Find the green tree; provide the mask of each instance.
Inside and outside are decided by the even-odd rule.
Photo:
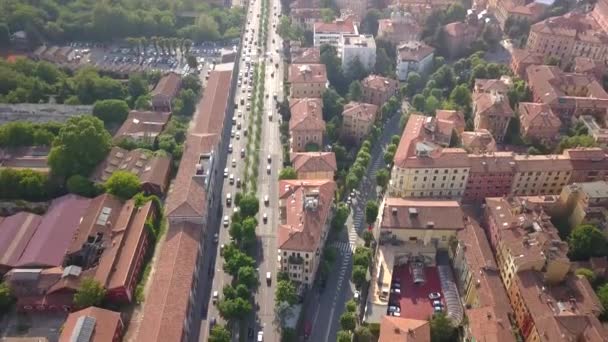
[[[604,316],[608,313],[608,283],[606,283],[600,287],[597,291],[597,295],[604,309],[603,317]]]
[[[277,304],[284,302],[288,303],[290,306],[295,304],[297,301],[297,294],[296,289],[293,283],[289,280],[278,280],[275,295]]]
[[[352,342],[352,333],[349,331],[340,330],[337,334],[337,342]]]
[[[378,205],[376,201],[368,201],[366,204],[365,212],[366,218],[366,223],[369,225],[373,224],[376,220],[378,215],[379,210]]]
[[[363,90],[360,81],[352,81],[349,87],[348,95],[347,96],[350,101],[360,101],[361,98],[363,94]]]
[[[127,89],[128,87],[128,92],[132,99],[137,99],[142,96],[148,93],[148,84],[146,80],[143,75],[139,74],[132,74],[129,78],[128,84]]]
[[[259,209],[259,201],[255,194],[251,193],[246,193],[242,198],[239,205],[241,215],[244,217],[254,217],[258,213]]]
[[[376,181],[377,185],[383,188],[386,187],[390,178],[390,175],[387,169],[383,168],[379,170],[378,170],[376,174]]]
[[[256,288],[259,282],[258,279],[258,275],[255,269],[251,266],[244,266],[246,267],[241,267],[238,271],[237,275],[237,279],[240,284],[243,284],[249,288]]]
[[[357,304],[354,299],[350,299],[352,300],[347,301],[345,305],[346,311],[349,312],[356,312],[357,308]]]
[[[252,310],[252,305],[250,301],[242,298],[237,298],[233,299],[225,299],[218,302],[217,307],[219,312],[221,316],[227,320],[244,319]]]
[[[592,147],[597,145],[596,141],[592,136],[586,135],[577,135],[570,137],[562,137],[558,147],[559,153],[566,149],[577,147]]]
[[[323,120],[328,121],[335,117],[341,117],[343,111],[344,105],[344,100],[333,88],[329,88],[322,94],[323,104]]]
[[[471,94],[468,88],[465,84],[460,84],[454,88],[450,94],[450,101],[457,105],[461,108],[469,107],[471,103]]]
[[[364,267],[359,265],[354,265],[356,266],[353,266],[352,274],[352,278],[353,282],[357,288],[361,288],[363,285],[367,280],[367,268]]]
[[[294,329],[287,327],[282,329],[281,342],[292,342],[297,340],[297,335]]]
[[[198,97],[192,89],[184,89],[180,92],[176,102],[180,104],[174,107],[180,107],[178,113],[179,115],[186,116],[191,116],[195,110]]]
[[[573,230],[568,239],[569,249],[569,255],[572,260],[586,260],[591,257],[600,256],[605,256],[608,251],[608,243],[605,236],[601,232],[599,229],[592,225],[584,224],[578,226]]]
[[[596,280],[596,277],[595,273],[591,270],[587,268],[578,268],[575,272],[576,275],[579,276],[585,277],[591,283],[589,284],[594,284]]]
[[[365,242],[365,246],[368,247],[370,246],[372,241],[374,241],[374,237],[372,232],[368,230],[366,230],[363,234],[363,238]]]
[[[0,23],[0,47],[5,48],[9,47],[10,43],[10,33],[8,25],[5,23]]]
[[[440,107],[440,102],[435,96],[431,95],[426,98],[424,108],[424,112],[428,114],[434,115],[436,110]]]
[[[292,167],[284,167],[279,173],[279,180],[297,179],[297,174],[296,170]]]
[[[231,246],[224,249],[224,258],[225,262],[223,267],[226,272],[233,276],[237,276],[239,269],[246,267],[253,267],[255,264],[255,260],[243,252],[230,245]]]
[[[211,330],[211,332],[209,336],[209,342],[230,342],[231,340],[231,335],[230,331],[223,326],[219,325],[215,325]]]
[[[357,80],[361,80],[367,76],[369,72],[366,68],[361,61],[358,56],[355,56],[350,62],[345,71],[347,78],[352,81]]]
[[[196,69],[198,66],[198,60],[197,62],[196,56],[190,54],[186,56],[186,61],[188,66],[192,69]]]
[[[369,328],[365,326],[361,326],[357,327],[354,334],[355,336],[355,341],[358,342],[372,342],[373,336]]]
[[[243,231],[242,224],[239,222],[233,220],[230,225],[229,234],[231,238],[238,242],[242,241],[243,237]]]
[[[188,89],[192,90],[195,94],[199,94],[202,87],[199,77],[196,76],[192,74],[189,74],[182,79],[182,89]]]
[[[74,303],[76,307],[81,308],[85,308],[91,306],[97,306],[101,303],[104,298],[106,294],[106,289],[98,281],[93,278],[89,277],[82,278],[82,280],[74,296]]]
[[[1,282],[0,283],[0,311],[4,312],[8,311],[8,308],[12,305],[13,299],[10,288],[7,283]]]
[[[112,99],[108,100],[102,100],[95,102],[93,109],[93,114],[100,119],[106,123],[122,123],[126,119],[129,112],[129,107],[127,103],[123,100],[117,100]]]
[[[440,313],[433,315],[430,321],[431,339],[432,342],[453,342],[456,338],[456,329],[452,325],[447,316],[443,313]]]
[[[351,312],[344,312],[340,318],[340,325],[342,329],[348,331],[352,331],[356,328],[357,320],[355,314]]]
[[[426,101],[423,95],[421,94],[416,94],[412,99],[412,105],[416,111],[421,112],[423,112],[425,109],[425,101]]]
[[[348,206],[344,203],[339,203],[331,223],[332,229],[337,230],[342,230],[350,213],[350,210]]]
[[[383,158],[386,164],[390,164],[392,163],[394,159],[395,153],[390,151],[386,151],[384,154]]]
[[[109,177],[104,186],[109,193],[118,197],[124,200],[132,198],[136,194],[141,190],[141,183],[139,177],[132,172],[119,170],[120,171],[116,171]]]
[[[69,177],[66,184],[69,192],[75,194],[82,196],[91,198],[95,196],[99,193],[99,190],[92,181],[85,177],[80,175],[74,175]]]
[[[242,221],[242,242],[243,242],[245,246],[249,246],[253,244],[256,240],[256,228],[258,224],[257,220],[253,217],[248,217]]]
[[[95,117],[91,116],[79,116],[68,119],[65,125],[61,128],[57,137],[54,142],[48,158],[48,163],[51,169],[52,173],[59,176],[68,177],[75,174],[86,176],[97,166],[99,162],[105,158],[111,147],[111,136],[105,129],[102,121]]]

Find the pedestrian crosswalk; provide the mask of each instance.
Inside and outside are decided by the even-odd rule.
[[[342,241],[337,241],[333,243],[332,246],[342,253],[350,254],[351,253],[354,251],[354,243],[352,244],[348,242]]]

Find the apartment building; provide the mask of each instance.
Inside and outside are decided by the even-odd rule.
[[[487,198],[485,202],[484,220],[486,232],[495,255],[501,277],[506,288],[510,289],[514,279],[519,272],[529,270],[534,270],[541,273],[546,282],[550,284],[558,284],[565,279],[570,269],[570,261],[567,255],[568,251],[568,244],[561,240],[557,230],[550,221],[550,216],[545,213],[541,207],[533,203],[529,203],[524,197],[503,197],[499,198]]]
[[[561,121],[553,112],[548,104],[540,103],[520,102],[519,105],[520,131],[522,137],[531,141],[539,141],[551,145],[557,141],[560,137],[559,132],[561,128]]]
[[[480,26],[474,25],[464,22],[454,22],[446,25],[441,29],[445,40],[447,53],[452,59],[460,56],[469,51],[472,43],[477,39],[480,32]]]
[[[341,57],[343,71],[348,73],[353,63],[358,60],[366,71],[373,71],[376,63],[376,46],[374,38],[372,35],[345,34],[341,36],[339,47],[339,53]]]
[[[431,336],[430,325],[429,321],[423,320],[418,320],[399,317],[387,316],[383,316],[380,325],[380,329],[378,342],[431,342]]]
[[[403,198],[387,197],[384,201],[379,215],[380,223],[377,227],[380,244],[396,244],[401,246],[405,245],[412,246],[408,250],[412,252],[416,246],[430,246],[434,251],[438,248],[447,249],[451,239],[455,238],[458,232],[465,227],[464,215],[458,201],[444,200],[404,199]]]
[[[292,281],[308,286],[313,284],[329,228],[334,193],[337,185],[331,180],[316,180],[279,180],[279,203],[280,221],[277,236],[278,260],[278,271],[287,273]]]
[[[573,168],[570,183],[579,183],[606,180],[608,176],[608,157],[604,151],[600,148],[576,148],[564,150],[563,154],[568,158],[569,158]]]
[[[474,124],[475,130],[486,129],[489,131],[497,142],[502,142],[506,133],[508,125],[514,114],[507,97],[496,92],[492,93],[480,93],[476,94],[473,100],[473,104]]]
[[[416,41],[420,40],[421,30],[422,32],[420,25],[415,20],[412,15],[406,12],[393,11],[389,19],[382,19],[378,20],[378,29],[377,38],[390,42],[396,45],[400,44],[401,42]]]
[[[582,115],[578,117],[578,122],[582,122],[587,130],[587,134],[591,136],[600,146],[605,146],[608,142],[608,126],[607,128],[603,117],[598,119],[591,115]]]
[[[494,153],[469,155],[470,169],[467,183],[463,197],[463,201],[481,203],[486,197],[497,197],[504,196],[510,193],[515,171],[514,153],[510,152],[496,152]]]
[[[129,139],[135,141],[145,142],[151,144],[155,142],[157,137],[164,129],[171,116],[171,113],[134,110],[129,112],[128,116],[116,133],[114,135],[113,141],[117,143],[124,139]]]
[[[593,75],[599,83],[603,80],[603,76],[606,72],[607,68],[603,61],[597,60],[592,59],[587,57],[574,57],[574,65],[573,69],[574,73],[580,73],[584,74]]]
[[[357,35],[358,33],[357,25],[352,20],[336,19],[335,21],[330,23],[320,22],[315,22],[313,29],[313,38],[315,47],[319,47],[322,45],[327,44],[338,48],[343,35]]]
[[[602,312],[602,307],[587,279],[570,273],[565,280],[558,284],[550,284],[543,278],[541,273],[533,270],[527,270],[517,274],[508,292],[515,315],[515,320],[520,330],[523,340],[527,342],[548,342],[564,340],[569,341],[604,342],[608,333],[596,317]]]
[[[509,91],[513,84],[511,76],[502,76],[498,79],[475,79],[473,90],[473,94],[475,95],[483,93],[492,94],[496,94],[500,95],[507,96]]]
[[[598,60],[606,60],[608,53],[608,34],[604,31],[591,14],[570,12],[561,16],[548,18],[531,26],[529,35],[526,46],[530,50],[548,56],[554,57],[559,60],[561,65],[566,65],[574,60],[575,57],[587,57]]]
[[[491,0],[489,3],[489,7],[501,27],[504,31],[507,20],[510,19],[531,24],[539,20],[545,13],[548,7],[546,4],[535,2],[528,2],[521,0]]]
[[[599,82],[591,75],[562,72],[557,66],[539,65],[527,67],[527,74],[528,84],[532,92],[533,98],[533,102],[544,103],[550,106],[554,114],[558,116],[563,123],[571,122],[573,116],[577,117],[582,114],[589,115],[604,115],[608,107],[608,95]]]
[[[399,81],[406,81],[409,73],[413,71],[422,74],[426,74],[431,68],[433,66],[434,54],[435,49],[421,41],[409,41],[400,43],[397,47],[396,76]]]
[[[292,152],[304,152],[309,144],[313,144],[318,147],[322,146],[323,140],[323,135],[325,131],[325,123],[322,117],[322,107],[323,101],[319,98],[302,98],[300,99],[294,99],[290,100],[291,117],[289,121],[290,141],[290,147]]]
[[[290,94],[291,98],[321,98],[328,85],[326,66],[323,64],[292,64],[289,68],[288,82],[290,85]]]
[[[393,96],[396,95],[399,89],[399,85],[398,81],[377,75],[372,74],[363,79],[361,83],[363,90],[363,95],[361,101],[362,102],[373,104],[380,107]]]
[[[599,26],[606,32],[608,32],[608,1],[604,0],[598,0],[595,4],[593,11],[591,12],[591,16],[595,19]]]
[[[461,143],[461,147],[465,149],[469,153],[478,154],[482,154],[496,152],[497,149],[496,142],[492,134],[486,129],[479,129],[481,130],[463,132],[460,137]]]
[[[559,198],[559,202],[568,218],[568,222],[571,229],[573,229],[577,226],[583,224],[593,224],[601,229],[605,228],[608,217],[608,183],[605,181],[594,181],[596,182],[575,183],[567,185],[563,188]]]
[[[151,93],[152,101],[152,107],[154,111],[165,112],[172,112],[172,101],[177,95],[181,88],[181,84],[182,80],[180,75],[174,72],[170,72],[161,77],[161,78]]]
[[[337,164],[334,152],[300,152],[291,154],[291,162],[297,174],[297,179],[334,179],[335,172],[337,171]]]
[[[367,12],[368,4],[368,0],[336,0],[335,5],[342,11],[346,11],[352,13],[360,22],[364,18]]]
[[[309,47],[305,48],[291,48],[291,64],[321,64],[320,55],[320,48],[316,47]]]
[[[315,23],[322,21],[321,8],[297,8],[290,11],[290,17],[295,25],[297,25],[304,30],[313,31]]]
[[[451,251],[455,278],[458,282],[461,294],[466,307],[465,313],[468,318],[468,323],[464,328],[464,341],[494,341],[515,342],[516,340],[509,317],[513,314],[507,294],[501,280],[499,271],[490,246],[483,230],[476,221],[468,217],[465,221],[465,229],[458,231],[456,238],[458,242],[455,249]]]
[[[427,125],[433,118],[415,114],[411,114],[407,123],[399,145],[394,158],[394,165],[389,186],[389,192],[390,196],[413,197],[459,198],[463,195],[466,186],[470,168],[467,151],[460,148],[442,148],[433,141],[432,133],[427,129]]]
[[[342,120],[341,138],[348,140],[352,140],[360,143],[369,133],[372,127],[375,122],[378,110],[378,106],[371,104],[359,102],[352,102],[352,101],[345,105],[342,114]]]
[[[521,196],[540,195],[554,195],[559,194],[565,185],[570,183],[573,168],[569,158],[564,155],[516,155],[514,158],[516,165],[515,173],[511,190],[512,194]]]
[[[528,49],[524,49],[512,48],[510,67],[514,74],[526,81],[528,76],[526,71],[529,66],[534,65],[540,65],[544,64],[544,56],[540,53],[534,52]]]

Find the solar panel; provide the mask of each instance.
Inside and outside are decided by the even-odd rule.
[[[72,342],[90,342],[96,323],[96,318],[89,316],[82,316],[78,318],[78,319],[70,340]]]

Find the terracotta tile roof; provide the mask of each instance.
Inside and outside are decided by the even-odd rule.
[[[562,155],[516,155],[515,160],[518,172],[537,171],[549,170],[558,171],[572,171],[572,165],[569,159]]]
[[[478,93],[490,93],[495,92],[499,94],[502,94],[506,95],[511,85],[512,81],[510,77],[505,76],[500,79],[475,79],[474,91]]]
[[[161,133],[169,120],[172,113],[170,113],[132,110],[129,114],[127,118],[114,136],[114,141],[118,141],[124,138],[129,137],[133,139],[148,138],[153,139]]]
[[[412,37],[416,37],[420,35],[421,31],[421,27],[412,18],[411,21],[404,20],[404,21],[389,19],[379,19],[378,22],[378,38],[389,38],[401,36]]]
[[[434,167],[469,167],[467,153],[464,149],[456,148],[441,148],[433,141],[432,136],[426,129],[427,124],[434,118],[416,114],[412,114],[409,118],[401,138],[394,160],[395,165],[402,168],[411,167],[425,167],[429,168]]]
[[[26,212],[20,212],[11,216],[4,218],[0,221],[0,265],[5,265],[9,267],[16,265],[20,257],[27,246],[31,238],[35,233],[43,217],[38,215]]]
[[[210,153],[217,145],[219,137],[214,134],[189,134],[183,148],[183,153],[175,180],[166,200],[166,212],[169,217],[202,217],[206,210],[206,200],[205,185],[194,177],[196,167],[200,160],[201,154]]]
[[[576,148],[574,149],[570,149],[564,150],[564,155],[569,158],[573,167],[574,171],[581,170],[604,170],[608,169],[608,157],[604,151],[600,148]]]
[[[136,341],[142,342],[181,341],[185,338],[184,326],[188,314],[190,294],[194,279],[194,266],[197,260],[200,237],[203,229],[203,225],[197,225],[189,222],[171,223],[166,235],[164,243],[159,253],[155,272],[150,280],[151,286],[143,310],[142,321]]]
[[[339,20],[339,19],[329,23],[321,22],[316,22],[314,25],[314,30],[315,34],[318,33],[333,33],[350,34],[354,34],[358,33],[355,24],[350,20]]]
[[[463,132],[461,136],[462,146],[470,153],[481,153],[496,152],[496,143],[492,135],[487,129],[481,129],[476,131],[469,131]]]
[[[505,96],[497,94],[481,93],[475,96],[473,100],[475,108],[475,114],[484,117],[496,116],[503,117],[512,117],[514,113],[510,106],[508,99]]]
[[[390,78],[384,77],[377,75],[369,75],[361,81],[362,87],[377,90],[375,91],[386,92],[391,91],[398,88],[398,81]]]
[[[602,61],[597,61],[590,58],[584,57],[574,57],[574,72],[579,73],[585,73],[583,74],[591,73],[602,74],[606,72],[606,67]]]
[[[454,37],[461,37],[467,35],[476,34],[478,30],[476,27],[469,25],[463,22],[453,22],[448,24],[443,27],[443,31],[449,36]]]
[[[390,197],[386,199],[382,214],[381,229],[429,229],[452,230],[459,230],[464,228],[465,224],[462,209],[457,201],[429,200],[411,200],[407,199]]]
[[[327,83],[327,77],[326,66],[323,64],[291,64],[289,70],[289,74],[288,83]]]
[[[290,101],[291,117],[289,123],[289,127],[290,131],[305,131],[318,130],[325,131],[325,123],[322,117],[322,100],[319,98],[302,98],[300,99],[294,99]]]
[[[398,57],[400,61],[411,61],[420,62],[421,60],[434,53],[435,49],[421,41],[409,41],[401,44],[397,46]]]
[[[115,334],[118,329],[122,329],[123,324],[122,322],[120,313],[96,307],[88,307],[88,308],[74,312],[69,314],[62,328],[59,342],[68,342],[75,341],[78,335],[81,330],[78,327],[82,324],[80,321],[87,317],[94,318],[94,325],[91,337],[86,341],[93,342],[106,342],[113,341]]]
[[[199,134],[214,134],[221,135],[224,127],[225,115],[228,105],[230,87],[232,76],[232,69],[228,70],[215,70],[211,72],[202,97],[197,106],[197,111],[194,118],[195,123],[194,128],[188,133]]]
[[[534,127],[538,127],[559,129],[561,126],[561,120],[554,114],[549,105],[540,103],[520,102],[519,106],[520,122],[523,127],[527,128]]]
[[[548,18],[531,26],[530,31],[538,34],[551,35],[557,37],[566,37],[599,44],[604,44],[608,43],[608,35],[599,26],[590,14],[571,12],[561,16]]]
[[[502,308],[495,306],[484,306],[466,310],[466,314],[468,319],[468,328],[475,341],[494,342],[513,342],[517,341],[514,335],[509,319],[509,317],[501,312]],[[507,301],[506,305],[510,310],[510,305]],[[497,285],[502,286],[502,284]]]
[[[7,148],[4,149],[0,148],[0,169],[4,168],[19,169],[33,169],[40,172],[47,172],[50,170],[47,163],[50,147],[42,146],[25,146],[27,147]]]
[[[282,250],[290,250],[315,252],[320,246],[320,241],[326,226],[336,189],[336,183],[332,180],[280,180],[279,185],[279,196],[281,216],[281,221],[278,231],[278,248]]]
[[[151,93],[152,96],[161,95],[171,97],[175,95],[178,91],[181,83],[181,76],[174,72],[169,72],[161,78],[154,89]]]
[[[541,65],[533,65],[526,69],[529,85],[534,95],[536,102],[543,102],[551,105],[556,104],[560,101],[564,101],[570,99],[579,102],[587,101],[592,103],[595,102],[605,103],[608,99],[608,93],[605,92],[602,87],[592,75],[579,74],[573,73],[563,73],[560,69],[555,66]],[[580,93],[573,95],[565,91],[566,87],[584,88],[585,94]]]
[[[607,333],[595,316],[601,309],[598,298],[593,294],[595,298],[587,297],[588,293],[583,288],[590,286],[584,277],[580,278],[570,273],[567,280],[561,284],[554,286],[543,282],[540,273],[536,271],[521,271],[515,276],[513,285],[518,287],[523,301],[530,312],[530,317],[533,321],[540,336],[540,341],[546,342],[564,340],[595,342],[605,342]]]
[[[354,102],[352,101],[345,105],[342,113],[343,117],[355,117],[361,120],[368,121],[374,121],[378,110],[378,106],[371,104],[359,102]]]
[[[320,64],[320,48],[316,47],[309,47],[307,48],[303,48],[292,52],[292,64]]]
[[[291,161],[296,172],[322,172],[329,171],[333,172],[337,171],[337,165],[335,155],[333,152],[300,152],[300,153],[291,153]]]
[[[544,63],[543,56],[544,55],[529,50],[527,49],[523,49],[513,48],[512,53],[512,59],[518,63],[524,63],[534,65],[540,65]]]
[[[442,109],[436,111],[435,118],[440,121],[448,121],[453,123],[454,129],[456,129],[458,133],[462,133],[464,130],[466,125],[464,115],[461,111],[453,110],[446,110]]]
[[[49,342],[49,340],[45,337],[2,337],[1,339],[0,337],[0,342]]]
[[[389,316],[383,316],[380,325],[380,334],[378,342],[431,342],[430,325],[429,321],[411,319]]]
[[[514,154],[511,152],[496,152],[489,154],[473,154],[469,155],[469,159],[471,167],[470,172],[473,173],[512,173],[515,169]]]
[[[53,201],[22,253],[15,267],[33,267],[37,266],[46,267],[60,266],[63,262],[65,254],[71,242],[71,238],[77,229],[80,221],[89,205],[91,200],[75,195],[65,195]]]
[[[142,149],[128,150],[115,146],[108,154],[105,160],[98,165],[91,177],[92,181],[103,183],[107,181],[114,172],[119,171],[128,171],[138,176],[144,188],[151,187],[158,190],[162,194],[166,189],[171,163],[171,158],[172,157]]]

